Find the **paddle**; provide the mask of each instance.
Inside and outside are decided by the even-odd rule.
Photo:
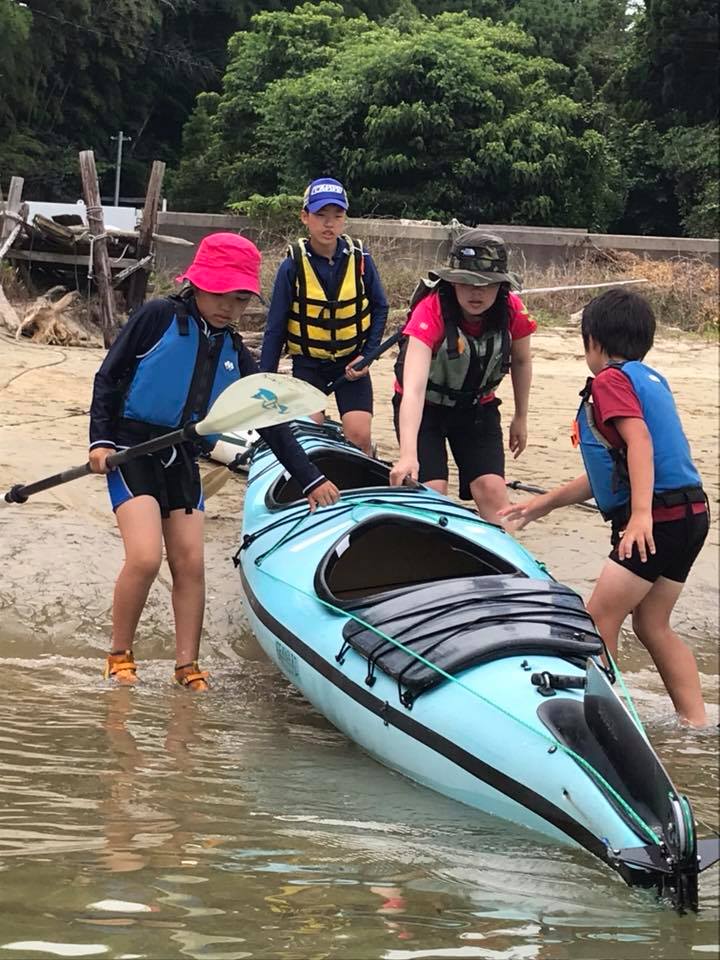
[[[267,427],[294,419],[316,411],[323,402],[324,396],[322,392],[303,381],[277,374],[254,374],[237,381],[220,394],[202,421],[185,424],[182,428],[108,456],[106,463],[113,468],[143,455],[156,452],[176,444],[229,430]],[[0,503],[23,503],[34,494],[92,473],[89,462],[27,485],[15,484],[4,496]]]
[[[506,487],[513,489],[540,495],[546,494],[548,491],[540,487],[523,483],[519,481],[506,481]],[[589,502],[575,503],[572,505],[589,510],[597,511],[598,507],[594,504]]]
[[[351,370],[358,371],[365,368],[389,349],[399,342],[403,334],[401,329],[388,338],[375,349],[359,360],[350,367]],[[345,373],[328,385],[325,391],[328,396],[332,393],[348,379]]]

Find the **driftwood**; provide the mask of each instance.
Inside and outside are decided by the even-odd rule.
[[[3,218],[0,222],[0,239],[5,239],[12,229],[11,219],[16,217],[20,214],[22,193],[24,183],[24,179],[20,177],[12,177],[10,183],[7,200],[4,206],[4,214]]]
[[[12,246],[22,229],[22,224],[18,222],[5,239],[0,242],[0,261],[3,259],[8,251]]]
[[[32,223],[33,228],[39,232],[44,237],[52,241],[65,245],[72,245],[75,240],[75,236],[71,230],[66,226],[56,223],[55,221],[40,214],[36,214],[33,218]]]
[[[120,239],[130,239],[137,240],[139,236],[139,230],[131,230],[109,226],[105,226],[105,231],[109,237]],[[183,238],[161,234],[153,233],[152,238],[155,242],[159,241],[168,244],[182,246],[194,246],[193,242]],[[75,239],[88,235],[88,228],[84,225],[65,225],[65,229],[69,230]]]
[[[47,296],[39,298],[30,307],[15,333],[15,338],[28,337],[37,343],[69,346],[89,343],[89,337],[70,316],[64,313],[79,295],[76,291],[71,291],[53,303]]]

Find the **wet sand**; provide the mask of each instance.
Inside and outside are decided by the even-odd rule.
[[[111,592],[122,558],[122,546],[109,505],[103,478],[88,477],[37,495],[24,505],[0,506],[0,611],[3,657],[104,652],[109,641]],[[94,374],[103,357],[103,350],[41,346],[0,337],[0,492],[19,482],[27,483],[86,460],[88,416]],[[669,378],[714,511],[711,533],[679,603],[674,624],[686,638],[713,642],[702,644],[704,658],[715,658],[718,629],[718,347],[673,331],[664,332],[647,360]],[[569,432],[586,372],[579,335],[574,327],[541,329],[534,337],[534,372],[529,427],[529,446],[521,458],[508,464],[506,477],[545,487],[574,477],[580,470],[579,456],[569,442]],[[238,650],[260,656],[245,639],[247,629],[238,598],[239,584],[230,558],[239,539],[244,483],[233,477],[208,503],[206,544],[208,596],[205,631],[215,654],[233,656]],[[523,542],[560,579],[587,596],[608,550],[608,530],[596,513],[568,507],[519,534]],[[143,657],[171,657],[170,575],[165,565],[151,593],[138,633]],[[373,429],[381,457],[392,458],[396,449],[389,404],[392,388],[392,359],[384,358],[375,365],[376,416]],[[512,394],[509,379],[500,390],[506,429],[512,414]],[[717,679],[717,666],[708,665],[707,673]]]

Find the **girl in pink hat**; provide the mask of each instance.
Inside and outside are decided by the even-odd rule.
[[[207,675],[197,664],[205,601],[204,560],[204,501],[195,445],[187,443],[131,461],[109,472],[105,463],[109,454],[171,431],[190,420],[201,420],[220,392],[241,377],[257,372],[257,365],[234,330],[253,296],[260,296],[261,253],[248,239],[233,233],[215,233],[202,240],[190,268],[177,279],[186,282],[179,295],[151,300],[134,313],[110,349],[95,378],[90,423],[90,462],[94,472],[106,473],[111,504],[123,539],[126,557],[114,591],[111,649],[106,662],[105,677],[129,685],[138,680],[133,653],[134,636],[149,590],[161,567],[163,540],[173,581],[172,598],[175,621],[176,651],[175,681],[186,689],[208,690]],[[312,464],[285,425],[258,431],[289,472],[297,479],[312,508],[334,503],[340,494]]]

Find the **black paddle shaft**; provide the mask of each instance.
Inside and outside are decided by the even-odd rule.
[[[398,343],[402,336],[402,330],[399,330],[378,346],[376,350],[372,351],[352,365],[350,369],[358,371],[366,367],[394,345]],[[337,379],[326,387],[325,391],[328,395],[332,393],[343,383],[347,380],[347,375],[343,374]]]
[[[197,439],[195,424],[186,424],[183,428],[109,455],[106,462],[111,469],[138,457],[165,449],[177,443]],[[9,503],[24,503],[32,495],[82,477],[92,472],[90,464],[86,463],[26,485],[16,484],[4,495],[4,500]]]
[[[546,489],[533,485],[526,484],[519,481],[506,481],[506,487],[516,490],[542,495],[548,492]],[[574,504],[574,506],[590,510],[597,511],[598,507],[594,504],[586,501],[585,502]]]

